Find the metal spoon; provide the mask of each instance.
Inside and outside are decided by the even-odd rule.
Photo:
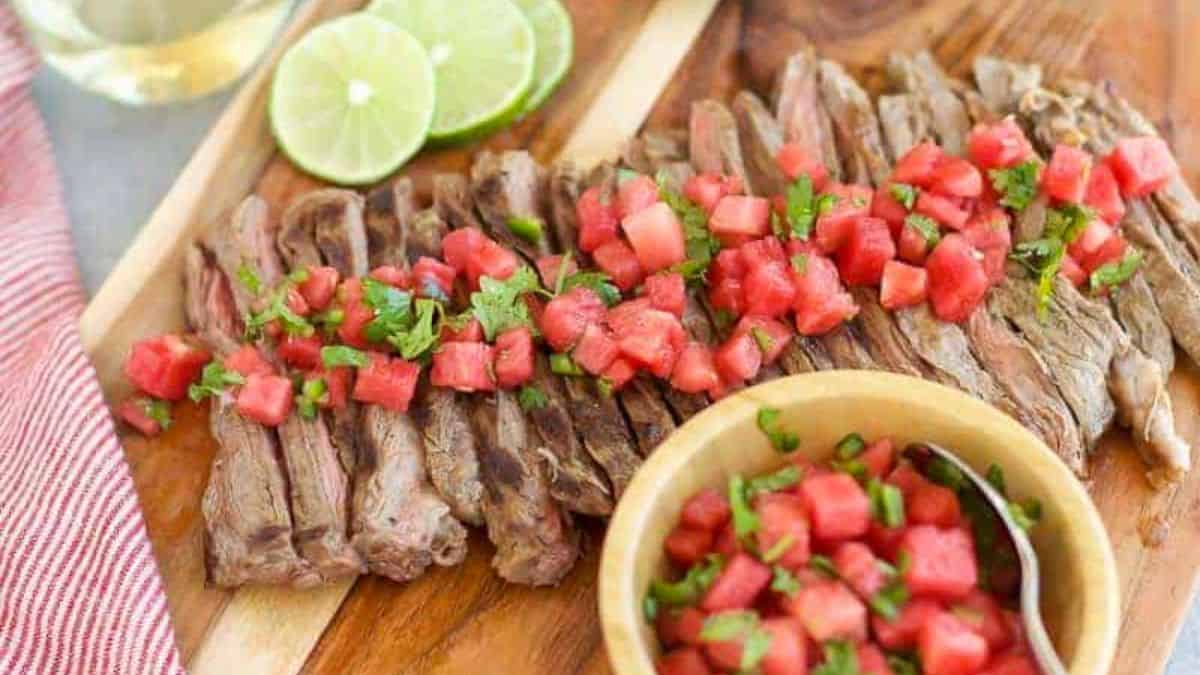
[[[959,470],[983,495],[1005,526],[1018,554],[1021,571],[1020,601],[1022,618],[1026,634],[1038,665],[1044,675],[1068,675],[1051,642],[1044,625],[1039,609],[1040,576],[1037,556],[1026,533],[1010,515],[1007,505],[1008,501],[992,485],[952,452],[932,443],[924,442],[907,447],[905,453],[925,451],[948,462]]]

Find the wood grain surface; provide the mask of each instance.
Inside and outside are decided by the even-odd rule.
[[[608,673],[595,610],[595,567],[604,531],[600,523],[584,523],[587,555],[559,588],[537,591],[500,584],[488,567],[491,546],[478,533],[463,567],[436,571],[404,587],[375,577],[312,594],[264,588],[234,593],[204,587],[199,503],[214,448],[202,409],[180,404],[173,429],[151,442],[128,434],[123,440],[166,585],[181,651],[196,672],[425,673]],[[1188,70],[1200,59],[1200,3],[1188,0],[762,0],[720,3],[698,36],[684,26],[641,43],[693,45],[647,116],[647,126],[664,127],[684,124],[690,101],[703,96],[727,97],[746,85],[765,93],[775,70],[791,52],[809,43],[843,63],[876,93],[886,84],[881,69],[890,51],[929,48],[952,74],[967,75],[974,56],[984,53],[1042,61],[1049,74],[1109,78],[1164,131],[1193,186],[1200,182],[1200,79]],[[234,101],[86,312],[80,327],[107,394],[114,399],[128,392],[119,375],[120,363],[133,339],[181,327],[181,247],[253,190],[269,200],[276,216],[293,196],[317,185],[276,155],[265,125],[263,96],[277,49]],[[1088,488],[1108,527],[1121,571],[1125,622],[1113,674],[1160,673],[1194,591],[1200,554],[1200,474],[1172,492],[1151,494],[1125,434],[1111,433],[1104,441]],[[647,29],[662,30],[663,16],[686,17],[689,0],[565,0],[576,25],[576,66],[562,88],[541,111],[477,145],[422,154],[404,170],[425,194],[433,172],[465,170],[478,149],[528,148],[543,161],[556,156],[586,119],[618,114],[623,90],[633,99],[645,83],[623,72],[622,63]],[[1200,444],[1200,370],[1182,355],[1170,385],[1180,432],[1195,447]],[[359,0],[314,0],[301,8],[280,47],[314,24],[358,6]],[[1163,544],[1148,549],[1141,540],[1171,527]]]

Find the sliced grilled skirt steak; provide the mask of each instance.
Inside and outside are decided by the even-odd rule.
[[[397,254],[409,248],[406,240],[410,222],[417,213],[412,181],[408,178],[399,178],[389,184],[381,185],[368,193],[365,200],[363,218],[366,230],[369,265],[372,269],[383,265],[396,266],[401,265],[403,261]]]
[[[535,356],[535,370],[529,385],[538,389],[545,399],[546,405],[533,407],[527,414],[540,438],[552,495],[571,511],[587,515],[600,516],[611,513],[614,503],[613,495],[601,468],[593,461],[580,440],[568,411],[567,396],[561,377],[551,373],[546,355],[539,351]],[[508,227],[509,220],[523,217],[545,223],[544,206],[546,199],[541,169],[526,151],[509,151],[497,155],[483,151],[472,166],[472,191],[477,209],[485,226],[494,238],[522,251],[530,262],[550,253],[549,233],[544,231],[538,242],[534,243],[517,237]]]
[[[274,430],[241,417],[227,400],[213,399],[210,412],[210,430],[218,446],[201,504],[204,528],[207,579],[218,586],[233,587],[248,583],[289,584],[311,587],[321,580],[310,564],[299,556],[294,545],[286,475],[279,461],[278,444]],[[197,244],[188,250],[185,283],[187,318],[192,330],[202,336],[217,355],[226,355],[236,349],[241,328],[227,280]]]

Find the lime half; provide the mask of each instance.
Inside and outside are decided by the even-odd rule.
[[[536,53],[533,89],[525,103],[522,113],[529,113],[541,106],[562,81],[570,68],[573,57],[573,30],[569,13],[558,0],[513,0],[525,13],[533,28],[536,40]]]
[[[533,30],[522,11],[508,0],[374,0],[368,8],[369,13],[386,19],[409,32],[425,45],[435,69],[437,86],[437,103],[430,139],[441,142],[454,142],[474,138],[508,123],[522,112],[524,102],[532,87],[536,47]]]
[[[340,184],[357,185],[375,182],[391,174],[423,145],[432,121],[435,107],[434,71],[422,45],[413,37],[391,23],[369,15],[354,14],[318,26],[288,50],[279,63],[274,78],[269,107],[272,128],[282,150],[301,168],[319,177]]]

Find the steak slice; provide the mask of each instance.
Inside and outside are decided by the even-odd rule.
[[[425,444],[426,464],[431,482],[448,504],[456,518],[465,523],[483,525],[483,487],[480,477],[477,441],[469,421],[470,408],[467,396],[449,388],[435,387],[425,381],[420,384],[419,399],[414,415],[423,431]],[[429,209],[416,213],[403,237],[405,247],[398,258],[404,266],[418,253],[440,259],[442,238],[447,228],[435,210]]]
[[[966,156],[966,139],[971,126],[971,121],[967,110],[948,78],[928,51],[921,51],[910,57],[895,52],[889,59],[888,70],[892,78],[904,91],[920,94],[919,101],[924,109],[927,122],[937,133],[940,145],[946,153],[957,156]]]
[[[528,385],[539,389],[547,404],[529,410],[528,415],[543,445],[540,450],[546,463],[552,495],[570,510],[581,514],[598,516],[610,514],[615,501],[601,469],[590,457],[580,440],[569,414],[562,378],[551,373],[546,355],[539,350],[535,355],[535,371]],[[537,244],[522,239],[509,230],[507,223],[515,218],[530,218],[545,222],[542,206],[545,200],[541,178],[542,170],[526,151],[510,151],[495,155],[487,151],[478,155],[472,168],[472,191],[477,209],[486,227],[495,239],[513,246],[532,259],[550,254],[549,233],[544,230]],[[519,240],[521,247],[514,246]]]
[[[1161,219],[1150,199],[1130,200],[1128,211],[1121,224],[1125,233],[1145,254],[1141,271],[1128,283],[1111,292],[1111,303],[1118,319],[1125,323],[1135,344],[1158,361],[1163,371],[1169,373],[1174,365],[1174,351],[1171,341],[1171,334],[1194,359],[1200,354],[1200,295],[1195,280],[1183,273],[1181,263],[1191,263],[1190,257],[1176,241],[1174,247],[1167,244],[1167,238],[1174,239],[1169,226]],[[1061,96],[1046,89],[1038,88],[1029,91],[1022,97],[1020,105],[1022,116],[1028,120],[1044,153],[1052,152],[1055,143],[1083,144],[1091,152],[1101,155],[1109,152],[1114,141],[1113,132],[1095,112],[1082,109],[1083,98]]]
[[[452,515],[449,507],[432,488],[427,479],[421,435],[408,415],[376,405],[366,405],[361,410],[359,455],[353,500],[352,534],[354,546],[363,556],[372,572],[403,582],[420,576],[430,564],[453,566],[462,562],[467,551],[466,530]]]
[[[246,583],[291,584],[308,588],[321,581],[308,562],[301,558],[293,545],[286,476],[278,458],[278,444],[273,430],[241,417],[228,401],[214,399],[210,408],[209,428],[218,445],[201,504],[204,526],[206,573],[209,581],[221,587],[235,587]],[[192,245],[187,252],[185,281],[186,311],[189,325],[220,356],[236,350],[241,329],[228,282],[198,245]]]
[[[480,398],[472,408],[471,420],[479,433],[481,470],[485,489],[484,513],[489,538],[497,549],[492,564],[500,576],[507,581],[534,586],[555,585],[569,572],[579,554],[577,534],[570,524],[568,516],[551,497],[534,441],[527,437],[527,425],[514,395],[510,392],[501,391],[489,398]]]
[[[1119,422],[1131,429],[1135,445],[1144,460],[1151,468],[1146,477],[1153,486],[1161,488],[1182,478],[1190,469],[1190,447],[1176,432],[1173,419],[1172,403],[1163,386],[1163,375],[1156,362],[1147,357],[1131,345],[1122,345],[1114,358],[1109,386],[1119,412]]]
[[[627,143],[622,153],[622,162],[635,171],[645,174],[652,174],[666,163],[686,158],[687,154],[687,136],[684,130],[671,129],[669,130],[648,130]]]
[[[747,170],[757,195],[785,195],[789,182],[776,161],[776,156],[783,143],[783,129],[757,95],[748,91],[741,91],[734,97],[731,108],[737,123],[739,138]]]
[[[367,238],[367,247],[370,269],[385,265],[397,266],[402,263],[402,252],[409,247],[406,240],[409,230],[409,223],[416,213],[416,206],[411,179],[404,177],[371,190],[366,196],[363,215]]]
[[[277,257],[273,255],[275,231],[269,216],[269,208],[265,201],[256,196],[250,196],[241,202],[230,219],[219,224],[204,237],[203,245],[212,253],[218,266],[228,280],[239,316],[244,316],[255,309],[256,296],[254,290],[240,281],[243,271],[251,271],[263,286],[272,286],[282,278],[283,273]]]
[[[776,117],[782,128],[785,142],[797,143],[824,158],[831,180],[839,181],[843,179],[841,163],[837,159],[837,150],[832,122],[825,108],[814,104],[819,100],[820,90],[818,79],[819,63],[813,47],[806,47],[789,58],[779,73],[775,85],[774,98]]]
[[[603,468],[611,483],[615,497],[619,497],[624,491],[641,461],[635,448],[635,441],[627,427],[616,397],[601,395],[589,380],[582,378],[563,378],[571,416],[581,433],[584,445],[591,457]],[[580,255],[575,246],[577,239],[576,205],[582,182],[582,175],[574,165],[567,162],[559,162],[551,169],[548,188],[552,229],[557,251]]]
[[[350,524],[353,545],[371,571],[403,582],[421,574],[429,564],[452,565],[461,562],[466,553],[465,531],[430,484],[426,472],[423,439],[409,415],[385,409],[380,406],[349,404],[335,412],[335,442],[347,465],[352,466],[353,496]],[[365,276],[369,268],[362,198],[348,198],[343,191],[321,190],[320,200],[306,194],[289,208],[283,229],[290,232],[289,247],[281,247],[286,257],[290,252],[319,250],[325,264],[336,268],[343,277]],[[313,246],[302,240],[297,232],[307,231],[318,245]],[[313,227],[288,228],[287,222],[316,223]],[[403,260],[403,249],[391,251],[390,255]],[[299,262],[299,258],[289,261],[294,268]]]
[[[277,244],[282,255],[292,268],[323,265],[322,258],[329,265],[338,269],[345,276],[364,276],[369,268],[366,231],[363,221],[364,198],[353,191],[333,188],[311,191],[294,200],[283,216]]]
[[[739,141],[737,125],[732,113],[719,101],[708,99],[692,103],[689,121],[689,158],[697,173],[711,173],[735,176],[742,180],[748,194],[757,194],[748,172]]]

